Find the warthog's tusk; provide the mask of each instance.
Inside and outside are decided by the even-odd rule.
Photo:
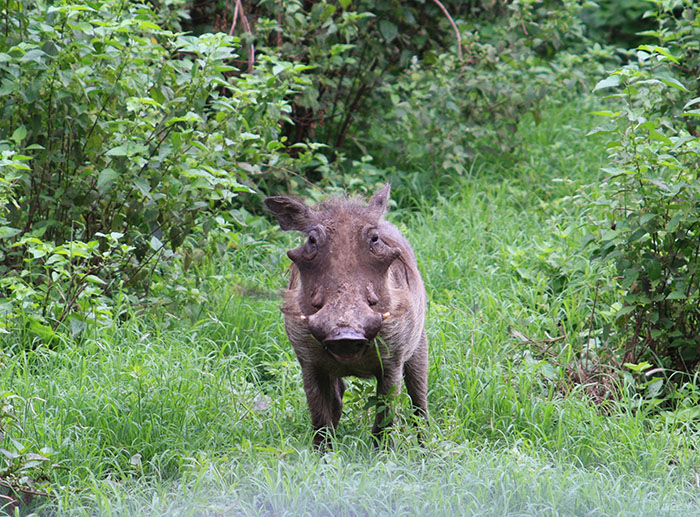
[[[303,321],[307,321],[307,319],[308,319],[306,315],[301,314],[300,317],[301,320]]]
[[[391,314],[389,313],[391,312],[386,312],[382,314],[382,320],[385,320],[389,318]]]

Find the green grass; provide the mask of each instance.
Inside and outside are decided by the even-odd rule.
[[[650,407],[629,394],[606,412],[590,401],[581,385],[566,396],[561,391],[566,366],[581,353],[589,334],[597,278],[607,273],[590,263],[580,244],[591,209],[582,196],[593,196],[601,160],[600,147],[582,137],[592,124],[583,114],[590,109],[586,100],[571,104],[551,104],[538,125],[529,118],[521,122],[522,150],[507,166],[492,159],[478,159],[471,176],[455,179],[448,191],[437,192],[415,212],[394,212],[390,218],[404,228],[418,256],[430,299],[428,330],[431,349],[429,398],[431,423],[424,449],[417,445],[405,395],[400,399],[399,418],[385,451],[375,451],[369,444],[373,411],[364,404],[374,387],[367,381],[350,381],[334,451],[323,455],[312,452],[310,426],[298,365],[284,333],[275,290],[284,285],[286,263],[282,253],[291,237],[270,237],[269,227],[254,225],[252,245],[199,265],[201,301],[127,316],[113,328],[22,353],[9,336],[3,342],[14,351],[0,373],[0,386],[21,395],[28,403],[15,408],[23,431],[14,437],[29,447],[54,449],[52,483],[57,498],[37,510],[46,514],[110,515],[695,515],[699,497],[697,430],[653,414]],[[520,335],[536,341],[556,337],[545,360]],[[603,337],[604,309],[594,316],[592,334]]]

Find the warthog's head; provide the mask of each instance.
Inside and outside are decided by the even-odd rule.
[[[384,319],[388,317],[391,306],[390,284],[391,266],[402,254],[397,230],[383,219],[390,193],[389,183],[366,204],[348,199],[331,200],[313,209],[300,201],[284,196],[266,198],[265,204],[276,217],[283,230],[297,230],[305,233],[307,237],[303,246],[289,251],[288,256],[293,261],[301,288],[298,303],[300,319],[308,321],[309,332],[339,362],[352,362],[363,356],[380,330]]]

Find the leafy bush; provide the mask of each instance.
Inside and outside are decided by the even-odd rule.
[[[527,114],[539,119],[539,103],[549,93],[562,91],[574,93],[581,90],[598,67],[593,59],[608,59],[609,52],[596,44],[585,51],[583,28],[576,16],[581,4],[577,1],[555,2],[530,1],[514,3],[498,23],[484,25],[477,21],[460,23],[464,45],[464,59],[460,60],[454,52],[433,53],[413,60],[409,68],[392,82],[382,84],[378,91],[374,117],[357,123],[352,129],[353,141],[361,154],[366,155],[374,167],[395,171],[399,181],[411,181],[411,189],[421,190],[421,185],[435,185],[470,170],[476,155],[498,155],[499,159],[518,148],[516,127],[519,119]]]
[[[266,56],[253,74],[238,74],[232,65],[239,40],[221,33],[193,37],[160,28],[156,14],[143,4],[102,0],[85,3],[39,1],[31,3],[10,0],[0,21],[0,90],[2,118],[0,125],[0,298],[0,314],[9,315],[0,325],[9,326],[14,316],[29,317],[29,329],[46,338],[77,309],[82,315],[70,327],[75,332],[83,328],[88,314],[108,316],[110,309],[103,296],[125,285],[142,293],[147,292],[151,274],[158,261],[171,256],[193,231],[206,232],[226,222],[218,216],[238,207],[238,195],[249,192],[272,167],[288,168],[290,157],[282,152],[279,123],[289,119],[290,106],[286,98],[303,84],[303,67]]]
[[[700,24],[698,8],[692,0],[654,0],[657,9],[648,15],[655,20],[658,25],[657,29],[644,32],[645,36],[656,39],[657,44],[668,49],[673,56],[680,56],[682,63],[674,62],[672,66],[673,72],[683,83],[693,96],[700,96]],[[692,134],[697,135],[699,125],[698,121],[697,106],[687,116],[682,113],[686,110],[679,105],[667,104],[666,109],[674,109],[674,115],[684,117],[686,127]]]
[[[700,363],[698,340],[700,332],[700,178],[697,171],[700,160],[700,141],[692,123],[686,121],[698,117],[698,80],[693,70],[697,69],[700,9],[694,2],[657,2],[660,45],[642,45],[631,56],[630,62],[599,83],[595,90],[615,91],[610,97],[611,110],[599,113],[609,119],[609,123],[593,130],[613,135],[607,146],[612,164],[607,169],[606,194],[599,202],[605,207],[607,218],[599,222],[596,234],[589,237],[595,241],[595,257],[614,263],[620,279],[619,286],[608,286],[614,290],[621,289],[621,302],[618,306],[617,321],[624,337],[622,354],[628,363],[648,362],[652,366],[688,373],[695,371]],[[675,17],[673,9],[682,6],[681,17]],[[676,375],[675,379],[680,383],[684,377]]]
[[[319,141],[328,144],[333,153],[344,146],[350,134],[349,129],[352,122],[375,114],[374,107],[379,94],[378,89],[384,82],[391,82],[395,74],[409,66],[413,56],[427,54],[456,42],[455,36],[444,13],[434,1],[409,3],[392,0],[364,0],[353,2],[349,0],[309,2],[292,0],[283,2],[261,2],[259,15],[254,30],[261,51],[268,54],[277,54],[290,61],[306,63],[313,66],[313,79],[294,99],[291,117],[293,124],[285,128],[291,142]],[[447,8],[452,9],[451,2],[446,2]]]
[[[427,179],[436,180],[468,170],[479,145],[487,152],[511,151],[518,145],[511,136],[518,118],[528,112],[538,115],[537,102],[552,89],[577,89],[591,68],[588,56],[601,57],[607,52],[593,44],[589,52],[584,52],[584,28],[578,16],[583,0],[523,0],[507,4],[484,1],[454,2],[340,1],[303,2],[299,0],[253,4],[224,3],[212,0],[196,4],[192,16],[212,29],[211,19],[219,30],[240,32],[258,56],[278,55],[287,60],[313,66],[308,75],[313,79],[291,98],[292,112],[284,130],[290,143],[321,142],[326,145],[326,157],[318,154],[305,162],[304,177],[314,182],[329,181],[346,187],[377,182],[392,174],[393,181],[410,183],[412,190],[421,190]],[[290,177],[280,170],[278,184]],[[240,22],[243,15],[250,24]]]

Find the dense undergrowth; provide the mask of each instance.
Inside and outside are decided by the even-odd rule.
[[[234,35],[183,35],[182,1],[146,5],[98,0],[79,5],[69,2],[7,3],[0,19],[0,95],[4,100],[0,153],[0,501],[0,512],[83,515],[318,515],[533,515],[694,515],[700,490],[698,466],[697,309],[697,7],[687,0],[648,2],[658,29],[642,35],[648,43],[631,53],[591,41],[579,1],[445,2],[463,38],[459,49],[438,2],[330,2],[230,3],[256,23]],[[400,395],[399,421],[382,451],[370,447],[372,383],[351,379],[333,452],[314,454],[298,364],[284,334],[277,293],[285,282],[291,236],[280,233],[259,209],[263,193],[292,192],[316,199],[341,190],[365,193],[387,179],[395,184],[391,218],[413,242],[429,295],[430,429],[423,448],[417,446],[406,395]],[[604,1],[605,25],[618,17]]]
[[[353,381],[346,396],[346,408],[332,454],[314,455],[298,366],[284,335],[275,292],[285,281],[287,235],[268,235],[196,266],[202,303],[138,314],[126,309],[124,321],[110,330],[93,331],[54,346],[18,351],[6,359],[1,381],[23,398],[13,409],[23,432],[14,436],[29,450],[44,446],[53,451],[44,470],[55,499],[33,499],[65,514],[253,514],[386,515],[399,513],[488,515],[613,513],[624,515],[691,515],[696,502],[697,429],[681,412],[660,413],[631,386],[618,385],[619,397],[602,411],[583,386],[573,387],[567,369],[581,354],[579,335],[590,332],[595,285],[608,272],[593,269],[578,245],[586,230],[587,205],[575,202],[597,177],[601,158],[583,137],[590,119],[579,115],[594,108],[589,99],[573,103],[551,103],[541,124],[528,117],[517,129],[530,151],[504,171],[499,162],[480,160],[476,172],[413,212],[395,211],[391,218],[406,230],[419,256],[430,298],[428,331],[431,348],[430,391],[431,427],[424,449],[417,447],[410,423],[400,419],[384,452],[370,447],[371,408],[364,406],[372,383]],[[600,300],[594,330],[605,324],[607,300]],[[408,402],[404,398],[400,415],[408,414]]]

